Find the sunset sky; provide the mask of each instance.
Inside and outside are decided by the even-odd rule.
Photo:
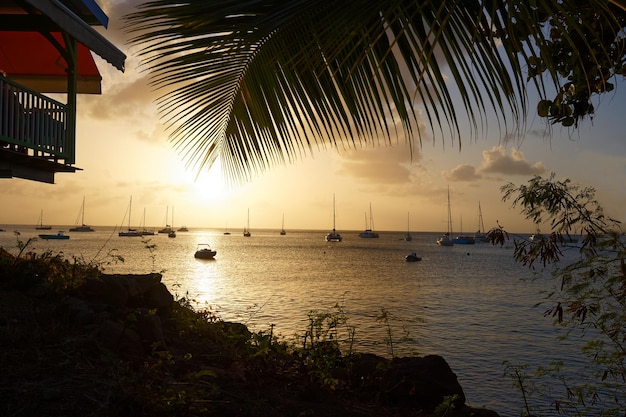
[[[133,49],[127,46],[120,16],[130,11],[131,2],[98,2],[112,19],[106,37],[127,54],[126,73],[121,73],[96,56],[96,61],[103,77],[103,95],[79,95],[76,166],[83,170],[73,174],[57,174],[54,185],[16,179],[1,179],[0,186],[4,203],[0,212],[0,225],[36,223],[42,209],[46,225],[74,225],[84,196],[86,201],[85,223],[92,225],[121,225],[131,196],[133,200],[132,224],[138,225],[145,208],[148,227],[164,226],[166,209],[175,211],[174,226],[242,229],[249,209],[251,229],[280,229],[283,213],[287,229],[332,229],[332,200],[336,196],[337,230],[359,230],[365,227],[365,214],[372,205],[375,230],[406,230],[408,212],[412,231],[443,231],[446,227],[446,189],[450,187],[454,232],[464,231],[473,233],[477,228],[479,201],[487,230],[498,220],[507,230],[532,233],[536,228],[507,203],[501,202],[500,187],[508,182],[523,184],[535,174],[549,175],[551,171],[582,185],[596,187],[599,200],[609,215],[626,221],[626,124],[624,120],[626,84],[620,83],[614,91],[595,103],[598,114],[575,132],[548,126],[532,114],[528,117],[527,131],[522,140],[504,142],[495,119],[490,122],[487,133],[473,140],[467,131],[460,152],[458,143],[439,137],[414,151],[412,161],[404,138],[398,138],[398,145],[352,150],[321,149],[292,165],[277,167],[242,186],[227,189],[218,166],[196,178],[196,173],[185,169],[184,162],[170,143],[153,101],[159,94],[151,90]]]

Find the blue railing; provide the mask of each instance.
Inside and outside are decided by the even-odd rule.
[[[67,106],[59,102],[12,82],[0,75],[0,149],[9,150],[35,157],[50,160],[61,163],[70,164],[74,163],[74,140],[68,133],[68,119]]]

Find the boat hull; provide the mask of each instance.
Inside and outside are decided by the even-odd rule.
[[[56,234],[38,234],[39,238],[47,240],[66,240],[70,238],[70,237],[71,236],[65,235],[61,232],[60,232]]]
[[[475,244],[475,240],[474,237],[470,236],[457,236],[456,238],[455,236],[454,243],[457,244]]]

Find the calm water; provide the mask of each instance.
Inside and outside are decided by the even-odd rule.
[[[245,323],[253,330],[267,330],[271,324],[275,324],[275,332],[291,340],[294,334],[303,334],[307,324],[307,314],[312,310],[332,312],[338,302],[348,315],[348,325],[355,326],[356,349],[389,356],[385,325],[376,319],[383,307],[391,317],[394,354],[399,356],[417,353],[442,355],[457,374],[471,405],[493,409],[505,416],[518,416],[522,400],[508,377],[503,376],[503,360],[516,364],[547,365],[550,360],[568,360],[580,367],[578,347],[558,341],[550,320],[543,318],[543,308],[531,307],[542,298],[540,292],[551,287],[549,274],[531,281],[532,272],[513,261],[511,247],[495,247],[485,244],[439,247],[435,245],[437,234],[413,233],[413,242],[404,242],[402,233],[380,233],[380,239],[359,239],[356,232],[342,232],[345,241],[338,243],[324,242],[324,232],[293,232],[281,237],[277,231],[252,231],[252,237],[244,238],[240,230],[227,237],[219,231],[195,230],[179,233],[175,240],[161,234],[145,238],[157,248],[152,253],[139,238],[121,238],[111,229],[99,230],[93,233],[71,233],[68,241],[36,241],[30,245],[37,252],[49,249],[92,260],[106,261],[111,250],[125,258],[124,264],[107,266],[107,272],[136,273],[165,270],[163,281],[172,292],[181,296],[187,294],[202,307],[211,307],[222,319]],[[209,243],[218,252],[214,261],[195,260],[193,254],[198,243]],[[0,234],[0,245],[16,254],[16,237],[10,232],[15,227],[5,226],[6,232]],[[414,250],[424,259],[420,262],[406,263],[403,256]],[[22,242],[38,234],[32,227],[20,228]]]

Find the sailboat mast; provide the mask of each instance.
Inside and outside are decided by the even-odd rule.
[[[335,194],[333,194],[333,232],[335,232],[335,214]]]
[[[85,224],[84,220],[85,206],[85,195],[83,198],[82,208],[81,212],[82,210],[81,224],[83,225]]]
[[[449,186],[448,187],[448,197],[447,195],[448,201],[448,232],[450,236],[450,239],[452,236],[452,218],[450,201],[450,197]]]

